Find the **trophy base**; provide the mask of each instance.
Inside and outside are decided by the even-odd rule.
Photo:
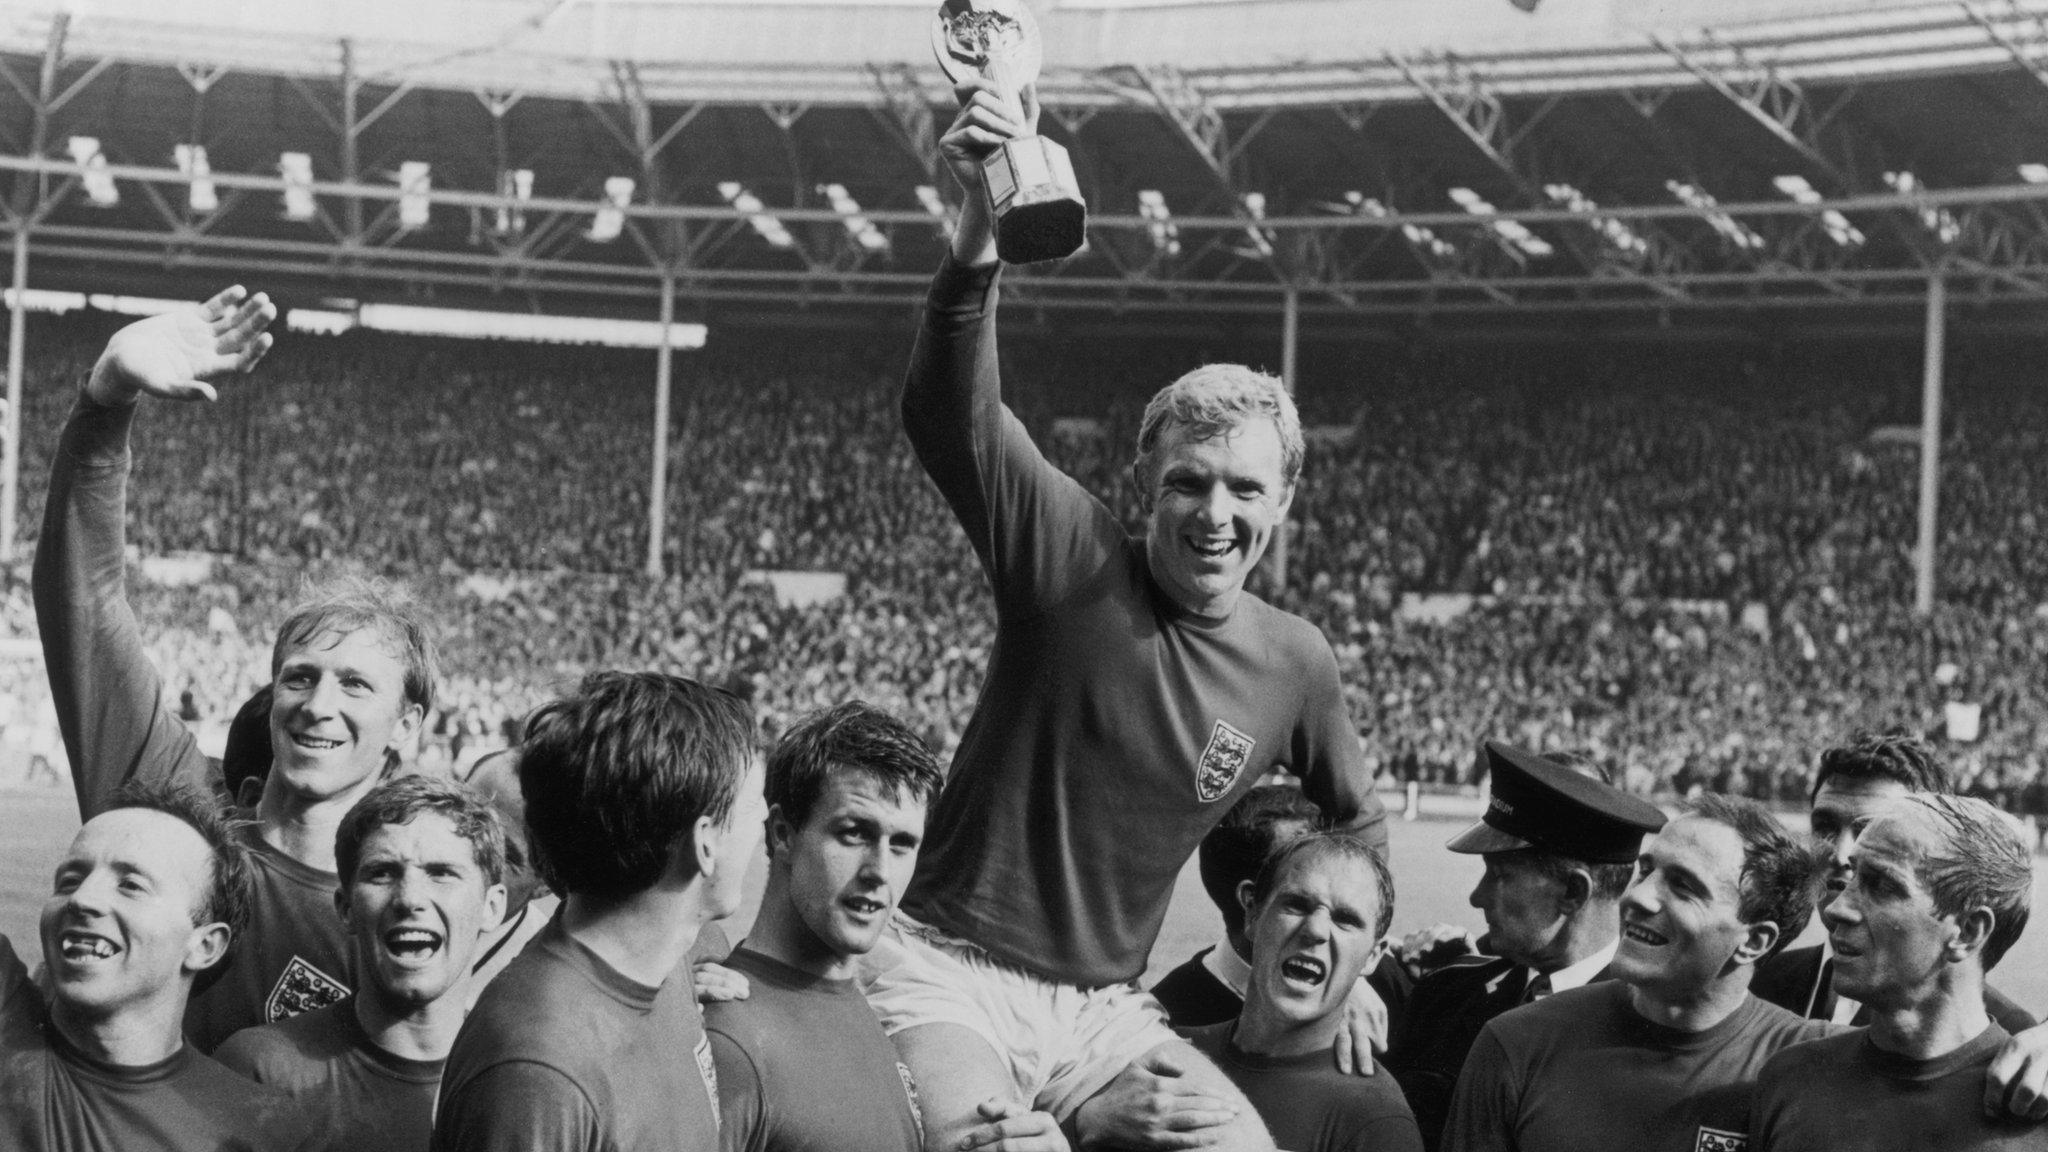
[[[1085,207],[1078,199],[1060,196],[1028,204],[1015,202],[996,222],[996,247],[999,258],[1007,264],[1028,264],[1060,259],[1075,254],[1085,243],[1087,214]]]
[[[1006,263],[1025,264],[1059,259],[1073,254],[1085,244],[1087,213],[1065,148],[1052,140],[1035,136],[1008,141],[983,163],[984,181],[994,219],[998,257]]]

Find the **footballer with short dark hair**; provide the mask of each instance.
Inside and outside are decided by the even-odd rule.
[[[744,874],[759,839],[764,812],[751,711],[738,697],[682,677],[651,672],[600,672],[586,677],[576,692],[538,708],[525,725],[518,764],[531,848],[543,875],[563,900],[559,914],[487,988],[460,1030],[444,1070],[431,1147],[448,1152],[654,1147],[711,1152],[719,1142],[716,1076],[685,960],[703,925],[738,909]]]
[[[430,1138],[434,1105],[445,1061],[472,999],[475,958],[504,915],[506,839],[496,812],[465,786],[433,777],[404,776],[379,786],[354,807],[339,826],[336,851],[341,881],[333,901],[351,942],[356,991],[349,1000],[237,1033],[216,1051],[217,1059],[238,1073],[285,1091],[314,1123],[322,1148],[340,1152],[369,1148],[423,1152]]]
[[[704,1016],[718,1072],[724,1149],[732,1152],[914,1152],[923,1140],[915,1084],[859,988],[856,969],[885,929],[917,858],[927,807],[942,785],[942,768],[922,740],[901,721],[864,702],[848,702],[804,716],[781,736],[768,757],[766,778],[768,875],[759,913],[748,936],[724,963],[748,979],[748,998],[707,1005]],[[1049,1118],[1041,1118],[1042,1131],[1057,1130]]]
[[[1621,900],[1622,937],[1610,969],[1615,979],[1565,991],[1496,1016],[1481,1030],[1460,1075],[1441,1146],[1449,1152],[1581,1152],[1585,1149],[1739,1149],[1748,1145],[1756,1077],[1768,1058],[1785,1047],[1828,1034],[1830,1024],[1801,1019],[1748,993],[1755,965],[1805,928],[1819,881],[1815,854],[1754,801],[1706,794],[1643,844],[1634,879]]]

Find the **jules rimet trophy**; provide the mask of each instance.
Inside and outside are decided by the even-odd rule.
[[[983,184],[994,221],[998,255],[1006,263],[1032,263],[1062,258],[1076,252],[1085,241],[1086,211],[1066,148],[1054,141],[1037,135],[1010,140],[983,162]],[[1037,79],[1042,63],[1042,42],[1034,16],[1021,0],[944,0],[932,25],[934,49],[941,67],[956,84],[978,75],[990,80],[1016,120],[1024,120],[1019,92]]]

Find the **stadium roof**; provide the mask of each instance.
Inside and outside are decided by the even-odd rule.
[[[1545,0],[1530,14],[1499,0],[1062,0],[1038,8],[1047,35],[1044,131],[1071,148],[1094,214],[1087,253],[1010,279],[1013,292],[1042,307],[1271,314],[1290,293],[1308,316],[1613,313],[1641,316],[1912,303],[1938,269],[1957,298],[2034,312],[2048,290],[2048,182],[2048,111],[2048,0],[1919,4],[1809,0]],[[103,288],[111,279],[254,275],[304,296],[421,297],[644,314],[666,276],[697,311],[767,302],[900,304],[917,298],[944,240],[924,189],[952,195],[934,146],[951,98],[926,53],[930,3],[359,1],[346,4],[99,1],[70,12],[32,3],[0,15],[0,169],[12,173],[4,230],[30,229],[38,285]],[[203,146],[219,206],[194,208],[192,170],[173,161],[178,144]],[[311,213],[283,216],[286,152],[307,156]],[[599,222],[623,178],[632,181],[611,240]],[[74,136],[94,141],[105,170],[72,152]]]

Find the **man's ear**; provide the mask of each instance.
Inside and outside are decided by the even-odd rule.
[[[333,901],[337,913],[344,922],[348,921],[350,904],[348,893],[348,886],[344,884],[337,887],[334,892]]]
[[[785,818],[779,805],[771,805],[765,823],[765,842],[769,858],[774,861],[782,850],[787,849],[793,842],[796,832],[795,827]]]
[[[1987,906],[1978,906],[1970,909],[1955,922],[1955,932],[1944,948],[1944,959],[1950,963],[1959,963],[1973,954],[1982,958],[1983,950],[1996,926],[1996,914]]]
[[[689,851],[694,858],[696,874],[707,879],[715,876],[719,849],[728,829],[707,815],[700,815],[693,826],[688,845],[677,845],[677,851]]]
[[[1731,962],[1738,965],[1750,965],[1758,962],[1771,952],[1779,937],[1779,926],[1773,921],[1762,921],[1747,926],[1745,937],[1731,956]]]
[[[386,746],[389,751],[400,754],[411,744],[423,725],[424,717],[424,707],[416,701],[408,701],[392,730],[391,737]]]
[[[1560,911],[1567,916],[1585,906],[1591,899],[1593,888],[1593,880],[1589,870],[1582,867],[1572,867],[1563,878],[1562,890],[1559,897]]]
[[[483,918],[483,931],[487,933],[502,925],[505,918],[508,901],[508,888],[503,882],[489,885],[485,898],[485,914]]]
[[[181,967],[184,972],[195,975],[218,965],[225,957],[232,938],[232,931],[226,923],[217,921],[196,926],[188,940]]]
[[[1149,517],[1153,507],[1154,495],[1144,473],[1145,458],[1141,456],[1132,462],[1129,472],[1130,479],[1138,499],[1141,512]]]
[[[1249,935],[1251,921],[1255,918],[1255,910],[1256,902],[1254,892],[1254,881],[1247,880],[1241,882],[1237,889],[1237,895],[1240,905],[1243,909],[1247,935]]]

